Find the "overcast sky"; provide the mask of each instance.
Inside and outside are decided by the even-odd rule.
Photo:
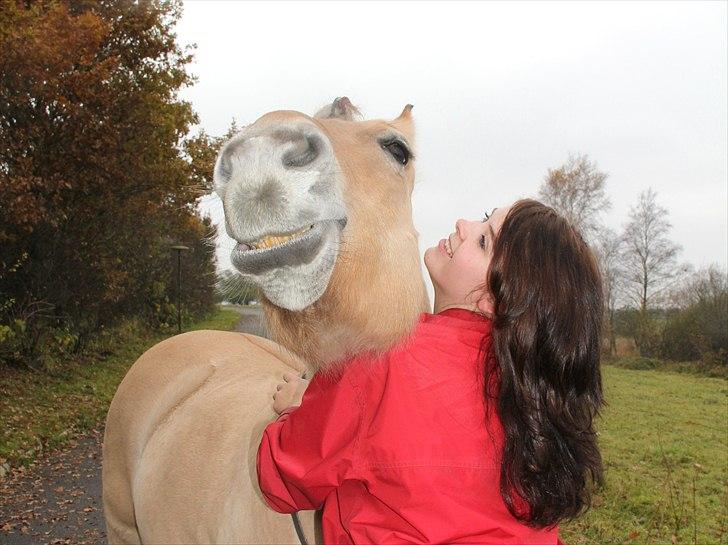
[[[481,219],[483,212],[525,196],[535,196],[548,168],[560,166],[571,152],[588,154],[609,175],[606,188],[614,207],[603,219],[619,231],[640,192],[650,187],[657,191],[658,203],[668,209],[673,239],[684,247],[679,259],[699,267],[715,262],[725,267],[728,260],[728,179],[727,2],[487,2],[238,2],[187,1],[177,31],[180,42],[198,44],[191,70],[199,81],[180,95],[191,102],[205,131],[216,136],[225,132],[233,117],[244,126],[271,110],[291,109],[310,114],[337,96],[349,96],[368,118],[394,118],[406,103],[413,103],[417,129],[417,180],[413,198],[415,227],[420,233],[420,254],[453,231],[456,218]],[[220,241],[219,267],[229,268],[230,239]],[[222,217],[220,202],[210,198],[203,207],[217,219]]]

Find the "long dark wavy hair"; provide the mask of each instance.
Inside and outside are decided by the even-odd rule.
[[[602,461],[593,425],[595,417],[604,403],[600,367],[602,300],[602,283],[595,257],[577,230],[551,208],[533,200],[526,199],[516,202],[508,213],[494,243],[492,259],[485,286],[493,299],[492,350],[484,358],[496,357],[495,380],[487,380],[485,396],[495,400],[505,439],[500,474],[500,492],[509,512],[520,521],[532,527],[552,527],[562,521],[575,518],[590,507],[593,485],[603,485]]]

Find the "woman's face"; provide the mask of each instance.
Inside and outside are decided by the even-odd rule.
[[[490,297],[482,297],[483,293],[474,290],[485,283],[491,258],[494,241],[511,206],[494,209],[488,219],[471,221],[460,219],[455,222],[455,232],[451,233],[447,239],[442,239],[437,246],[426,249],[424,260],[435,289],[435,312],[447,306],[475,306],[484,313],[492,314],[492,302]]]

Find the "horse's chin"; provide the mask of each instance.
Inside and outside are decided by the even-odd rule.
[[[245,279],[257,286],[272,304],[291,311],[301,311],[319,299],[326,290],[335,265],[339,249],[342,231],[348,221],[344,219],[317,222],[313,229],[299,239],[290,241],[280,246],[261,251],[244,251],[237,249],[233,251],[231,258],[232,263]]]

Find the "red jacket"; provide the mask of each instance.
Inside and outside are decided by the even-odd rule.
[[[354,357],[337,378],[317,373],[307,388],[300,407],[288,409],[266,428],[257,454],[257,470],[261,490],[270,508],[282,513],[323,508],[323,535],[325,545],[377,543],[440,543],[557,545],[558,528],[535,530],[517,521],[508,511],[499,493],[500,459],[504,436],[494,405],[486,414],[483,387],[482,359],[477,353],[485,335],[489,353],[491,321],[465,309],[448,309],[436,315],[423,313],[412,335],[380,358]]]

